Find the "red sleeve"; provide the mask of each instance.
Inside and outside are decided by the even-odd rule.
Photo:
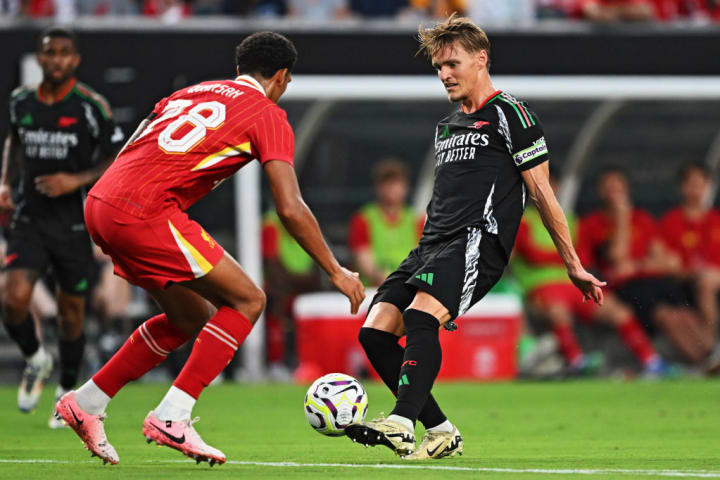
[[[168,97],[166,97],[161,100],[157,102],[152,112],[152,114],[154,117],[158,116],[162,113],[166,106],[168,102]]]
[[[356,252],[370,246],[370,242],[369,227],[366,219],[361,213],[357,213],[352,217],[349,228],[348,244],[351,251]]]
[[[576,250],[583,266],[586,268],[592,268],[596,265],[597,259],[594,258],[594,251],[595,247],[592,233],[594,229],[592,216],[585,216],[580,220],[577,237],[577,246]]]
[[[519,227],[516,239],[515,248],[518,254],[527,262],[538,266],[563,264],[562,259],[555,249],[546,250],[535,245],[532,240],[529,228],[523,220]]]
[[[278,160],[287,162],[293,166],[294,150],[294,134],[292,129],[287,120],[286,113],[278,107],[268,107],[259,117],[250,133],[252,143],[256,151],[258,158],[262,164],[272,160]]]
[[[261,237],[263,259],[270,260],[278,257],[278,232],[276,227],[270,223],[266,223],[263,227]]]
[[[678,221],[678,217],[676,214],[676,210],[672,210],[663,217],[660,222],[660,233],[665,246],[677,254],[682,254],[682,249],[680,244],[681,234],[682,236],[681,227]]]

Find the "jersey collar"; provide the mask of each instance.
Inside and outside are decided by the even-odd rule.
[[[67,87],[62,91],[60,93],[56,99],[53,103],[58,103],[66,98],[70,92],[74,89],[77,82],[76,78],[72,78]],[[37,97],[42,103],[46,103],[43,96],[41,88],[42,83],[37,87],[36,92]]]
[[[266,97],[266,93],[258,81],[254,78],[248,75],[239,75],[234,81],[243,85],[244,86],[248,86],[258,91]]]

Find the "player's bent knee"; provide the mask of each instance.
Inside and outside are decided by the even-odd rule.
[[[28,313],[31,297],[31,296],[24,293],[7,289],[2,299],[2,306],[3,316],[9,323],[23,322]]]

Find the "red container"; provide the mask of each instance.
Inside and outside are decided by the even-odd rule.
[[[490,294],[457,320],[459,328],[456,332],[441,331],[440,338],[443,349],[443,361],[439,376],[440,380],[488,380],[511,379],[516,376],[516,347],[520,331],[522,308],[519,298],[508,294]],[[349,301],[339,293],[317,293],[298,296],[294,304],[297,349],[299,360],[299,367],[295,375],[298,382],[307,383],[326,373],[339,372],[357,376],[365,367],[375,376],[357,339],[357,335],[365,317],[365,313],[373,292],[369,292],[359,315],[353,317],[349,312]]]

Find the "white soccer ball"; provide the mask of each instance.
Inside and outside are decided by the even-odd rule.
[[[339,436],[344,434],[344,428],[351,424],[363,421],[367,412],[368,404],[368,396],[362,385],[353,377],[339,373],[331,373],[317,379],[309,388],[305,396],[304,407],[306,418],[314,430],[322,434],[330,436]]]

